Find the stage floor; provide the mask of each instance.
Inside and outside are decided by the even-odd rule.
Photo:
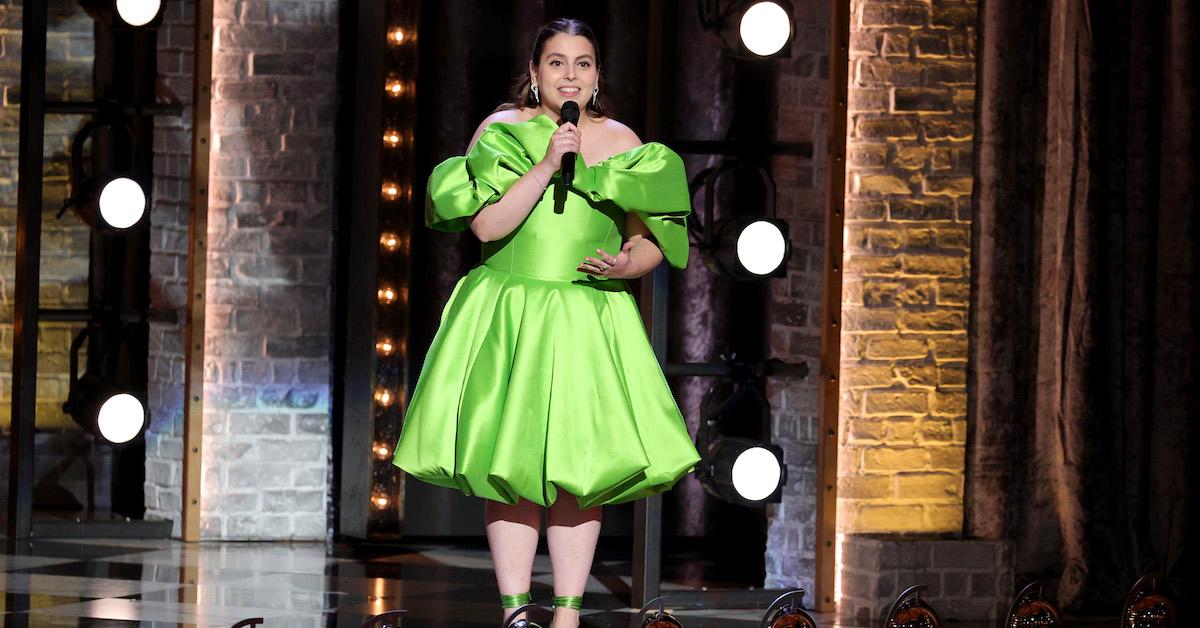
[[[500,615],[491,558],[485,548],[426,544],[395,546],[298,543],[176,542],[178,541],[112,540],[42,540],[34,542],[27,555],[0,554],[0,587],[4,626],[75,626],[228,627],[245,618],[262,617],[264,627],[359,627],[370,615],[399,608],[408,609],[403,626],[422,628],[498,627]],[[598,552],[584,599],[583,627],[639,627],[635,609],[627,609],[629,558],[607,558]],[[736,628],[758,626],[762,611],[681,611],[676,614],[687,628]],[[548,604],[553,592],[549,556],[540,552],[535,561],[532,594],[535,600]],[[831,617],[817,616],[819,627],[840,626]],[[687,588],[682,583],[666,581],[662,589]]]

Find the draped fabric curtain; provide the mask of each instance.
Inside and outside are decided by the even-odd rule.
[[[1193,593],[1200,561],[1194,536],[1200,535],[1197,501],[1197,276],[1197,61],[1198,8],[1192,0],[1154,2],[1063,0],[1032,3],[991,1],[981,3],[972,274],[970,399],[966,533],[976,537],[1013,540],[1018,575],[1060,577],[1059,599],[1073,611],[1114,612],[1136,578],[1148,570],[1167,571],[1179,593]]]

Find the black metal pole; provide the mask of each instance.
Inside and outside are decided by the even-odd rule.
[[[41,244],[42,184],[47,12],[47,4],[43,2],[27,2],[23,8],[17,230],[15,277],[12,379],[13,386],[7,535],[10,543],[29,538],[32,530],[32,503],[34,479],[34,434],[36,418],[37,347]]]

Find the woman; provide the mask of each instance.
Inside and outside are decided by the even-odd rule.
[[[529,600],[531,572],[539,535],[540,507],[548,507],[547,536],[554,576],[554,628],[576,627],[600,527],[602,506],[646,497],[671,487],[700,460],[649,343],[627,280],[646,274],[664,260],[683,269],[689,253],[685,219],[691,205],[681,158],[659,142],[643,144],[630,129],[605,115],[597,43],[589,26],[575,19],[559,19],[544,26],[537,35],[526,75],[514,90],[514,99],[480,123],[465,156],[448,158],[431,172],[426,198],[426,225],[443,231],[471,230],[481,242],[483,260],[459,281],[445,307],[406,414],[393,463],[420,480],[485,498],[485,519],[505,620]],[[575,101],[583,112],[577,124],[556,122],[566,101]],[[560,167],[564,154],[576,154],[573,183],[564,190]],[[513,626],[529,625],[522,613]]]

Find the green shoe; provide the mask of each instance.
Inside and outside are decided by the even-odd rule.
[[[535,604],[530,603],[531,597],[529,592],[525,592],[517,595],[501,595],[501,604],[504,609],[514,608],[516,609],[503,624],[503,628],[541,628],[541,626],[526,619],[514,619],[517,615],[538,608]]]

